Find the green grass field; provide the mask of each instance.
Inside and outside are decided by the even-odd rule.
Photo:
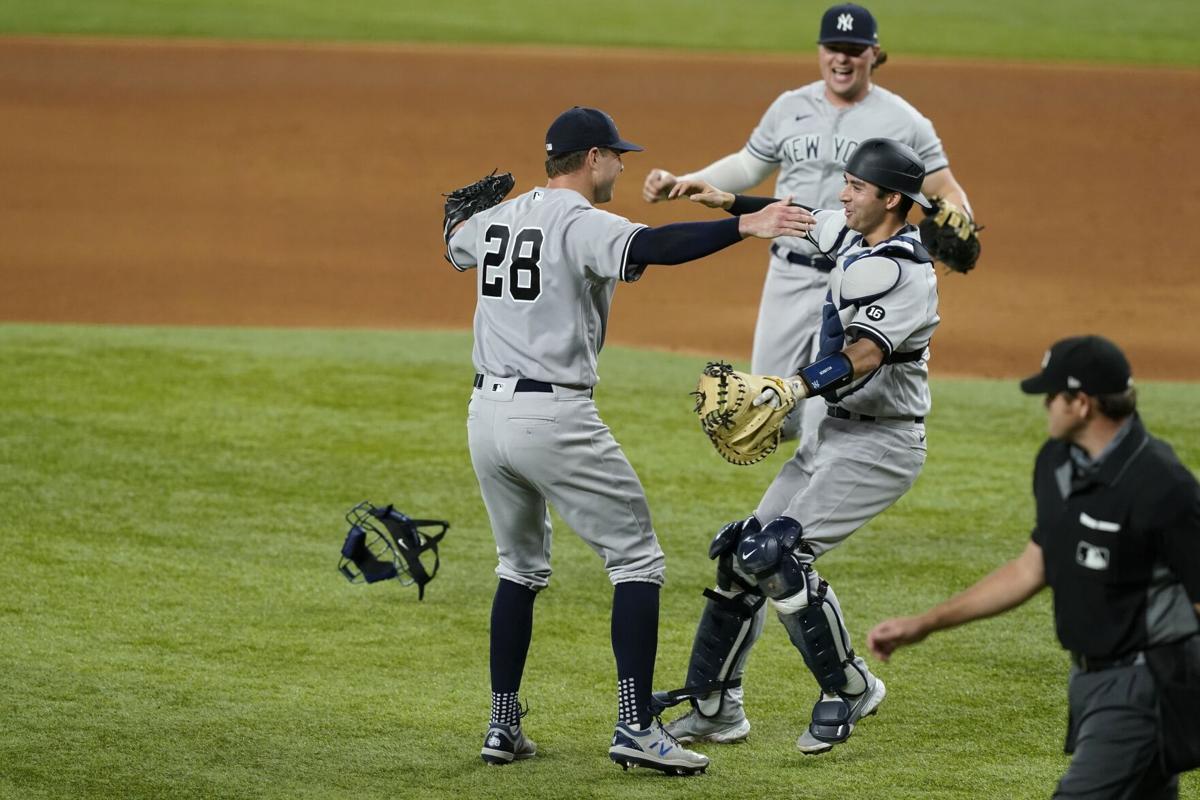
[[[693,798],[817,796],[831,798],[1035,798],[1047,796],[1063,769],[1066,660],[1055,639],[1046,595],[1005,616],[938,636],[881,667],[889,699],[844,748],[807,760],[792,748],[815,696],[812,682],[778,624],[771,622],[746,675],[754,732],[745,746],[704,748],[715,759],[709,775],[688,781],[620,771],[604,755],[615,714],[614,668],[608,640],[610,587],[595,555],[558,522],[553,585],[541,597],[523,695],[533,707],[526,726],[541,748],[536,760],[501,770],[485,768],[477,755],[489,708],[487,637],[495,552],[466,450],[464,421],[471,371],[468,333],[285,331],[0,325],[0,649],[0,798]],[[67,34],[368,41],[520,43],[810,53],[821,4],[783,0],[614,0],[597,7],[542,0],[330,3],[313,0],[20,0],[0,5],[0,34]],[[1007,381],[936,380],[928,465],[912,493],[822,561],[822,573],[835,584],[857,638],[882,617],[915,611],[966,585],[1024,547],[1030,522],[1029,469],[1042,434],[1042,409]],[[686,395],[702,359],[615,348],[603,355],[597,403],[643,479],[668,561],[659,658],[660,688],[679,683],[712,567],[704,552],[716,526],[749,511],[782,458],[740,469],[720,461],[697,430]],[[1200,5],[1193,2],[873,0],[885,43],[897,55],[1200,66]],[[347,508],[364,499],[451,521],[441,573],[419,605],[414,587],[349,585],[335,572]],[[1144,417],[1194,469],[1200,465],[1200,385],[1149,383],[1141,387]],[[1200,800],[1200,777],[1185,776],[1180,797]]]
[[[331,3],[318,0],[109,0],[93,4],[74,0],[20,1],[0,5],[0,32],[335,40],[565,44],[682,49],[760,51],[812,53],[819,16],[827,3],[765,0],[732,3],[725,0],[612,0],[596,7],[553,0],[465,0],[442,4],[387,0],[357,0],[351,3]],[[868,5],[880,21],[882,40],[896,54],[911,55],[1200,66],[1200,5],[1190,0],[1054,0],[1011,0],[1002,4],[985,0],[875,0]]]
[[[936,637],[879,668],[891,691],[879,715],[865,722],[848,745],[807,760],[791,748],[814,698],[814,686],[779,625],[771,621],[747,673],[753,736],[744,746],[705,748],[715,761],[707,777],[673,781],[645,771],[623,774],[604,755],[615,714],[614,670],[608,639],[610,589],[598,559],[559,522],[553,585],[538,600],[534,640],[523,693],[533,709],[525,724],[542,751],[532,762],[498,770],[484,767],[477,754],[488,711],[487,632],[495,553],[466,451],[464,420],[470,380],[470,336],[464,333],[281,331],[0,325],[0,537],[6,554],[0,562],[0,798],[209,798],[728,797],[816,795],[859,799],[1046,797],[1062,769],[1066,660],[1054,639],[1047,595],[1008,615]],[[910,495],[822,560],[823,573],[836,585],[856,638],[881,617],[916,610],[963,586],[1022,548],[1030,525],[1029,466],[1042,434],[1042,408],[1008,382],[938,380],[926,471]],[[715,527],[750,510],[780,459],[742,469],[721,462],[697,430],[686,393],[702,359],[615,348],[603,355],[597,403],[644,481],[668,561],[659,662],[660,686],[680,680],[711,565],[703,555]],[[366,498],[451,522],[440,573],[419,605],[414,587],[349,585],[334,571],[348,507]],[[1151,382],[1141,387],[1144,418],[1194,469],[1200,462],[1200,388]],[[1200,799],[1200,780],[1190,775],[1181,796]]]

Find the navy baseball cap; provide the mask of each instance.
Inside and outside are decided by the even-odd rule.
[[[1122,393],[1133,384],[1130,365],[1124,354],[1112,341],[1096,335],[1088,335],[1063,339],[1052,345],[1043,358],[1041,372],[1021,381],[1020,388],[1026,394],[1051,394],[1064,391],[1082,392],[1091,396]]]
[[[822,18],[818,44],[849,43],[872,46],[879,44],[877,24],[871,13],[864,7],[850,3],[831,6]]]
[[[553,156],[598,147],[624,152],[645,150],[642,146],[621,139],[614,121],[606,112],[593,108],[576,106],[559,115],[550,126],[546,135],[546,153]]]

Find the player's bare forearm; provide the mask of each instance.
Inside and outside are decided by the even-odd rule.
[[[781,236],[804,236],[815,226],[816,220],[809,211],[801,207],[792,205],[790,196],[753,213],[738,216],[739,232],[743,237],[774,238]]]
[[[853,371],[853,379],[856,379],[877,369],[883,364],[884,352],[876,342],[867,338],[860,338],[843,349],[843,353],[850,361]]]
[[[868,647],[876,657],[886,660],[899,647],[919,642],[931,633],[999,614],[1023,603],[1045,586],[1044,565],[1040,546],[1030,541],[1020,556],[1006,563],[965,590],[919,615],[885,620],[868,633]]]
[[[926,196],[939,197],[966,211],[969,216],[974,220],[974,214],[964,189],[958,182],[948,167],[932,173],[927,176],[922,186],[922,191]]]

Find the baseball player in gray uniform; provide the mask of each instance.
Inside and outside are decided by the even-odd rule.
[[[939,321],[936,273],[916,228],[905,221],[912,203],[928,204],[920,189],[926,172],[916,151],[899,141],[878,138],[861,141],[846,165],[840,211],[816,211],[817,226],[806,238],[811,246],[834,261],[819,329],[820,346],[814,361],[789,380],[799,396],[824,398],[825,416],[814,436],[815,469],[806,470],[798,453],[782,467],[751,516],[722,528],[709,551],[718,562],[717,589],[704,592],[709,599],[698,627],[684,689],[670,694],[691,699],[692,710],[667,727],[681,741],[731,742],[745,738],[751,728],[743,709],[741,679],[748,653],[761,631],[768,598],[821,690],[809,726],[796,743],[802,753],[819,753],[847,740],[859,719],[875,712],[885,695],[885,686],[855,654],[836,594],[814,569],[814,561],[895,502],[913,485],[926,459],[924,420],[930,409],[927,366],[929,341]],[[773,200],[736,197],[696,180],[681,181],[674,191],[740,214]],[[754,403],[780,402],[769,388]]]
[[[822,17],[818,45],[820,80],[780,95],[765,113],[742,149],[682,178],[701,180],[732,193],[752,188],[777,169],[776,196],[793,196],[799,202],[821,208],[837,208],[844,165],[861,141],[873,137],[887,137],[911,146],[927,168],[922,190],[927,195],[944,198],[970,213],[967,197],[950,170],[946,154],[930,120],[901,97],[872,82],[872,73],[888,59],[880,47],[876,21],[867,9],[853,3],[831,6]],[[813,359],[820,346],[813,336],[819,322],[833,262],[805,238],[782,238],[773,243],[754,336],[751,373],[788,376]],[[643,197],[650,202],[667,199],[678,178],[664,169],[652,169],[644,182]],[[785,427],[785,436],[798,436],[802,428],[813,432],[824,413],[823,403],[804,403]],[[801,466],[810,471],[816,437],[801,436]]]
[[[750,236],[804,235],[815,222],[808,210],[784,202],[726,220],[647,227],[593,207],[609,201],[622,166],[622,153],[643,148],[620,138],[611,117],[598,109],[575,107],[558,116],[546,134],[548,184],[476,214],[447,233],[447,257],[457,269],[479,268],[473,359],[476,373],[467,424],[470,453],[497,546],[499,579],[491,617],[492,714],[481,755],[491,765],[532,757],[537,749],[521,729],[518,693],[532,631],[533,603],[550,578],[551,526],[547,503],[602,557],[613,586],[612,643],[618,672],[618,716],[609,755],[624,767],[641,764],[673,775],[703,772],[709,759],[680,746],[649,711],[656,650],[659,600],[665,565],[639,479],[593,403],[597,358],[604,341],[610,306],[617,281],[636,281],[648,264],[677,264],[707,255]]]

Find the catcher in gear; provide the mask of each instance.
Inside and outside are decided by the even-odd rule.
[[[708,599],[698,626],[683,689],[656,696],[661,706],[687,697],[693,710],[668,724],[668,731],[681,741],[734,742],[746,737],[751,727],[742,706],[742,675],[751,647],[761,633],[768,599],[820,690],[810,721],[795,743],[802,753],[819,754],[847,741],[860,720],[875,713],[886,695],[885,683],[855,654],[837,595],[815,568],[815,561],[898,500],[914,483],[926,460],[925,418],[931,407],[926,361],[931,338],[939,322],[936,270],[916,228],[905,221],[913,205],[932,206],[921,191],[926,169],[916,151],[895,139],[869,139],[860,143],[846,165],[840,210],[814,210],[817,225],[805,238],[834,261],[818,336],[821,348],[813,361],[786,378],[757,378],[760,393],[749,406],[783,411],[804,397],[822,396],[826,413],[816,434],[810,468],[798,453],[785,462],[750,516],[722,527],[708,551],[717,564],[717,586],[704,592]],[[760,207],[771,199],[734,196],[702,182],[681,181],[673,191],[734,213]],[[737,420],[736,397],[728,403],[731,420]]]

